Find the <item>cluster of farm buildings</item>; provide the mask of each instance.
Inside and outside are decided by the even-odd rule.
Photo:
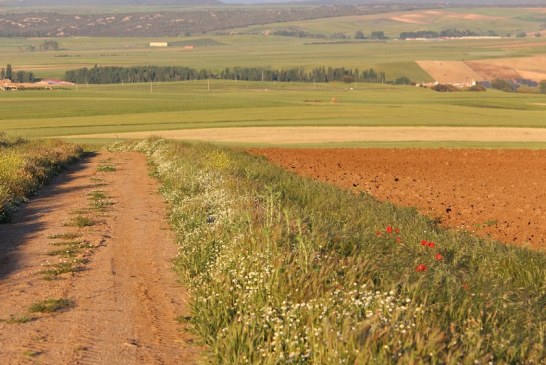
[[[15,83],[8,79],[0,79],[0,91],[6,91],[28,89],[53,89],[54,87],[71,86],[75,84],[68,82],[62,80],[54,79],[44,79],[34,83]]]

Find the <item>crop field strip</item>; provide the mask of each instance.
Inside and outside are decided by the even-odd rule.
[[[168,131],[188,129],[245,127],[344,126],[401,126],[500,127],[541,128],[546,127],[546,97],[542,95],[519,94],[490,91],[483,93],[452,93],[448,95],[418,88],[371,84],[359,84],[351,92],[349,85],[332,83],[316,85],[308,84],[255,83],[228,81],[213,81],[208,92],[206,81],[195,84],[191,82],[155,84],[151,94],[149,84],[99,86],[81,87],[77,90],[29,91],[22,93],[4,93],[0,101],[4,111],[0,117],[1,128],[10,134],[31,137],[85,135],[110,133]],[[337,103],[330,102],[334,96]]]

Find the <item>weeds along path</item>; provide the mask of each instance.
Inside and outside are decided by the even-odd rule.
[[[15,216],[13,223],[0,225],[0,357],[2,364],[37,363],[60,364],[147,364],[196,363],[197,349],[190,334],[185,334],[175,318],[188,314],[185,290],[178,285],[171,261],[175,257],[177,249],[165,218],[167,212],[157,192],[158,184],[148,174],[145,156],[137,153],[101,153],[90,157],[57,178]]]

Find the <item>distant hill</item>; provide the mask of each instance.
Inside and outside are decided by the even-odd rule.
[[[499,5],[520,7],[518,6],[540,5],[544,6],[546,4],[544,0],[380,0],[382,1],[374,0],[300,0],[299,3],[312,4],[334,4],[341,5],[339,4],[370,5],[379,3],[384,4],[398,4],[424,6],[451,6],[455,7],[462,6],[494,6]],[[246,2],[255,3],[262,2],[262,0],[241,0],[241,2]],[[233,2],[237,0],[227,0]]]
[[[394,4],[415,5],[420,7],[428,5],[433,6],[493,6],[497,5],[510,6],[545,5],[544,0],[0,0],[0,5],[21,6],[64,6],[68,5],[73,6],[111,5],[115,6],[126,5],[145,5],[158,6],[162,5],[201,6],[229,4],[253,4],[276,3],[318,5],[355,5]]]
[[[546,5],[545,0],[222,0],[222,2],[232,4],[236,3],[243,4],[283,3],[318,5],[359,5],[390,4],[398,4],[424,6],[428,5],[433,6],[451,6],[455,7],[460,6],[493,6],[497,5],[508,6],[515,6],[515,7],[531,5]]]
[[[68,5],[73,6],[108,5],[112,5],[116,6],[123,5],[153,5],[157,6],[164,5],[179,5],[183,6],[212,5],[222,5],[223,3],[218,0],[4,0],[0,0],[0,4],[16,6],[63,6]]]

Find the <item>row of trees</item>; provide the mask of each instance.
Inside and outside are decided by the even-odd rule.
[[[534,93],[538,92],[546,95],[546,80],[538,82],[530,80],[522,79],[518,80],[514,80],[494,79],[489,83],[491,88],[507,92],[513,92]]]
[[[0,79],[8,79],[14,82],[22,83],[25,82],[33,82],[37,80],[32,72],[20,71],[14,72],[12,68],[11,64],[6,64],[8,65],[0,70]]]
[[[324,34],[318,33],[311,33],[306,31],[295,29],[280,29],[269,32],[271,33],[268,34],[272,35],[292,37],[303,38],[325,39],[329,38],[334,39],[351,39],[351,36],[341,32],[335,32],[328,36]],[[368,36],[363,32],[359,30],[355,32],[354,39],[360,40],[369,39],[379,40],[383,40],[388,38],[383,31],[372,31]]]
[[[125,82],[176,81],[213,79],[256,81],[301,82],[326,82],[335,81],[352,82],[356,81],[378,83],[386,82],[385,73],[369,69],[362,71],[340,67],[319,67],[308,71],[302,68],[296,68],[275,70],[267,68],[245,67],[226,68],[218,72],[204,69],[199,70],[187,67],[177,66],[162,67],[158,66],[136,66],[132,67],[100,66],[96,65],[92,68],[84,68],[67,71],[65,75],[65,80],[76,83],[104,84]]]
[[[424,30],[416,31],[409,31],[400,33],[399,39],[424,38],[433,38],[454,37],[477,36],[498,36],[495,32],[490,30],[483,34],[477,33],[467,29],[463,30],[453,28],[440,31],[440,32]]]
[[[387,37],[386,37],[383,31],[372,31],[370,35],[368,36],[361,31],[359,30],[360,31],[356,31],[354,38],[357,39],[372,39],[381,40],[389,38]]]
[[[276,30],[269,33],[271,35],[290,37],[303,38],[305,38],[326,39],[328,37],[324,34],[316,33],[311,33],[306,31],[300,30],[292,30],[288,29],[282,30],[283,29],[279,30]]]

